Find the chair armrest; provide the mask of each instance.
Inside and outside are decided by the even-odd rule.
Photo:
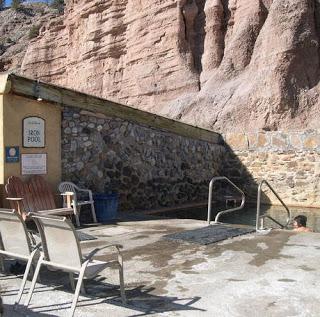
[[[72,206],[72,198],[70,197],[74,196],[74,193],[72,192],[66,192],[62,193],[59,195],[63,196],[64,202],[67,207],[67,208],[71,208]]]
[[[21,203],[24,198],[20,197],[7,197],[6,199],[10,201],[16,202],[17,206],[16,206],[17,208],[16,209],[17,211],[23,219],[24,220],[26,220],[26,214],[22,212]]]
[[[91,192],[91,190],[87,189],[85,189],[77,188],[78,191],[87,192]]]
[[[89,195],[89,199],[92,200],[93,200],[93,198],[92,191],[88,189],[82,189],[78,188],[76,189],[80,192],[87,192]]]
[[[96,248],[92,251],[86,256],[84,257],[84,261],[91,260],[92,260],[93,256],[95,255],[102,250],[108,248],[112,247],[116,248],[117,252],[118,252],[118,256],[120,257],[122,263],[122,256],[120,250],[121,248],[122,250],[123,246],[119,244],[110,244],[112,245],[107,245],[103,247],[99,248]]]

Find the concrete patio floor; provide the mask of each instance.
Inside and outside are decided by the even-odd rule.
[[[200,316],[320,316],[320,272],[318,268],[320,261],[320,233],[298,233],[276,230],[266,235],[251,234],[204,246],[182,242],[168,241],[161,238],[166,234],[203,227],[206,222],[195,220],[144,218],[118,222],[114,224],[88,227],[81,230],[99,239],[81,243],[83,252],[87,253],[94,248],[113,243],[120,243],[124,246],[123,253],[124,258],[126,291],[128,302],[126,306],[122,305],[119,292],[117,270],[105,270],[99,278],[86,284],[87,295],[80,296],[75,316]],[[68,274],[47,271],[44,269],[29,309],[19,308],[18,312],[13,312],[12,305],[21,280],[15,276],[0,275],[1,292],[5,306],[5,316],[67,316],[73,296],[68,283]],[[106,249],[97,257],[103,261],[112,257]]]

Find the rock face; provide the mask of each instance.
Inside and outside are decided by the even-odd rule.
[[[58,12],[44,4],[39,3],[35,4],[26,4],[18,10],[8,9],[0,10],[0,72],[11,70],[19,73],[21,68],[21,64],[26,52],[26,48],[29,42],[31,37],[36,37],[39,28],[49,20],[57,16]]]
[[[196,13],[196,6],[185,5],[178,1],[167,0],[163,1],[145,1],[127,0],[105,1],[69,1],[66,7],[65,17],[51,21],[38,39],[29,46],[23,65],[23,72],[46,81],[59,84],[85,92],[115,100],[145,109],[165,104],[186,92],[194,92],[198,91],[199,76],[194,69],[192,52],[190,48],[195,33],[193,25],[185,29],[184,18],[192,25]]]
[[[102,0],[80,1],[72,0],[67,3],[65,16],[52,20],[41,32],[39,37],[30,43],[22,65],[23,73],[42,80],[118,101],[146,110],[218,131],[253,130],[262,129],[266,130],[310,128],[319,128],[319,58],[320,6],[316,0],[158,0],[151,1],[121,0],[114,1]]]

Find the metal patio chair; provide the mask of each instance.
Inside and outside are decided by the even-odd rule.
[[[74,287],[73,273],[79,274],[75,290],[74,296],[71,308],[70,316],[73,316],[77,303],[80,291],[84,278],[93,278],[106,268],[115,265],[118,267],[119,273],[121,298],[123,303],[126,304],[126,299],[124,286],[123,267],[123,261],[120,249],[122,246],[118,244],[107,245],[103,247],[95,249],[83,258],[79,241],[72,223],[66,217],[44,216],[31,212],[30,216],[35,221],[39,231],[42,243],[43,253],[41,252],[28,295],[25,304],[27,307],[30,302],[41,266],[46,265],[69,273],[69,276],[72,282],[73,289]],[[113,246],[117,251],[118,255],[118,259],[114,261],[106,262],[92,259],[99,251]]]
[[[30,271],[32,274],[32,267],[33,261],[36,261],[36,255],[38,251],[39,253],[38,247],[40,244],[34,247],[32,246],[31,239],[26,227],[25,223],[20,215],[17,211],[9,209],[4,209],[0,208],[0,230],[1,236],[0,251],[1,265],[4,270],[3,260],[6,258],[22,260],[27,262],[26,268],[23,277],[21,285],[17,296],[15,301],[15,305],[19,304],[29,273]]]
[[[90,205],[93,220],[95,223],[97,222],[92,191],[88,189],[82,189],[75,185],[74,183],[70,182],[61,182],[58,187],[59,190],[61,194],[69,193],[73,192],[73,198],[71,202],[71,206],[73,207],[77,226],[80,226],[79,216],[80,212],[81,206],[86,205]],[[83,201],[80,197],[81,197],[84,193],[86,197]],[[67,204],[67,202],[64,203]]]

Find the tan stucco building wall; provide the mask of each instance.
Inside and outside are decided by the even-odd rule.
[[[19,146],[20,154],[47,153],[47,175],[42,175],[52,186],[57,185],[61,178],[61,112],[60,107],[51,104],[13,95],[5,95],[3,105],[3,139],[4,147],[9,146]],[[24,118],[34,116],[39,117],[45,120],[45,148],[24,148],[22,142],[23,131],[22,130],[22,121]],[[18,163],[8,163],[4,162],[4,173],[4,183],[8,177],[12,175],[28,178],[28,176],[21,176],[21,161]]]
[[[1,205],[5,207],[8,206],[5,199],[4,190],[4,186],[9,176],[13,175],[20,177],[25,180],[29,178],[29,175],[22,175],[21,164],[21,154],[47,154],[47,173],[42,175],[52,187],[53,192],[57,192],[57,186],[61,179],[61,107],[51,103],[23,97],[9,93],[4,93],[0,95],[0,175],[1,197]],[[45,146],[41,148],[31,148],[23,147],[23,119],[31,116],[39,117],[45,120]],[[19,162],[13,163],[7,163],[5,150],[6,146],[18,146],[20,154]]]

